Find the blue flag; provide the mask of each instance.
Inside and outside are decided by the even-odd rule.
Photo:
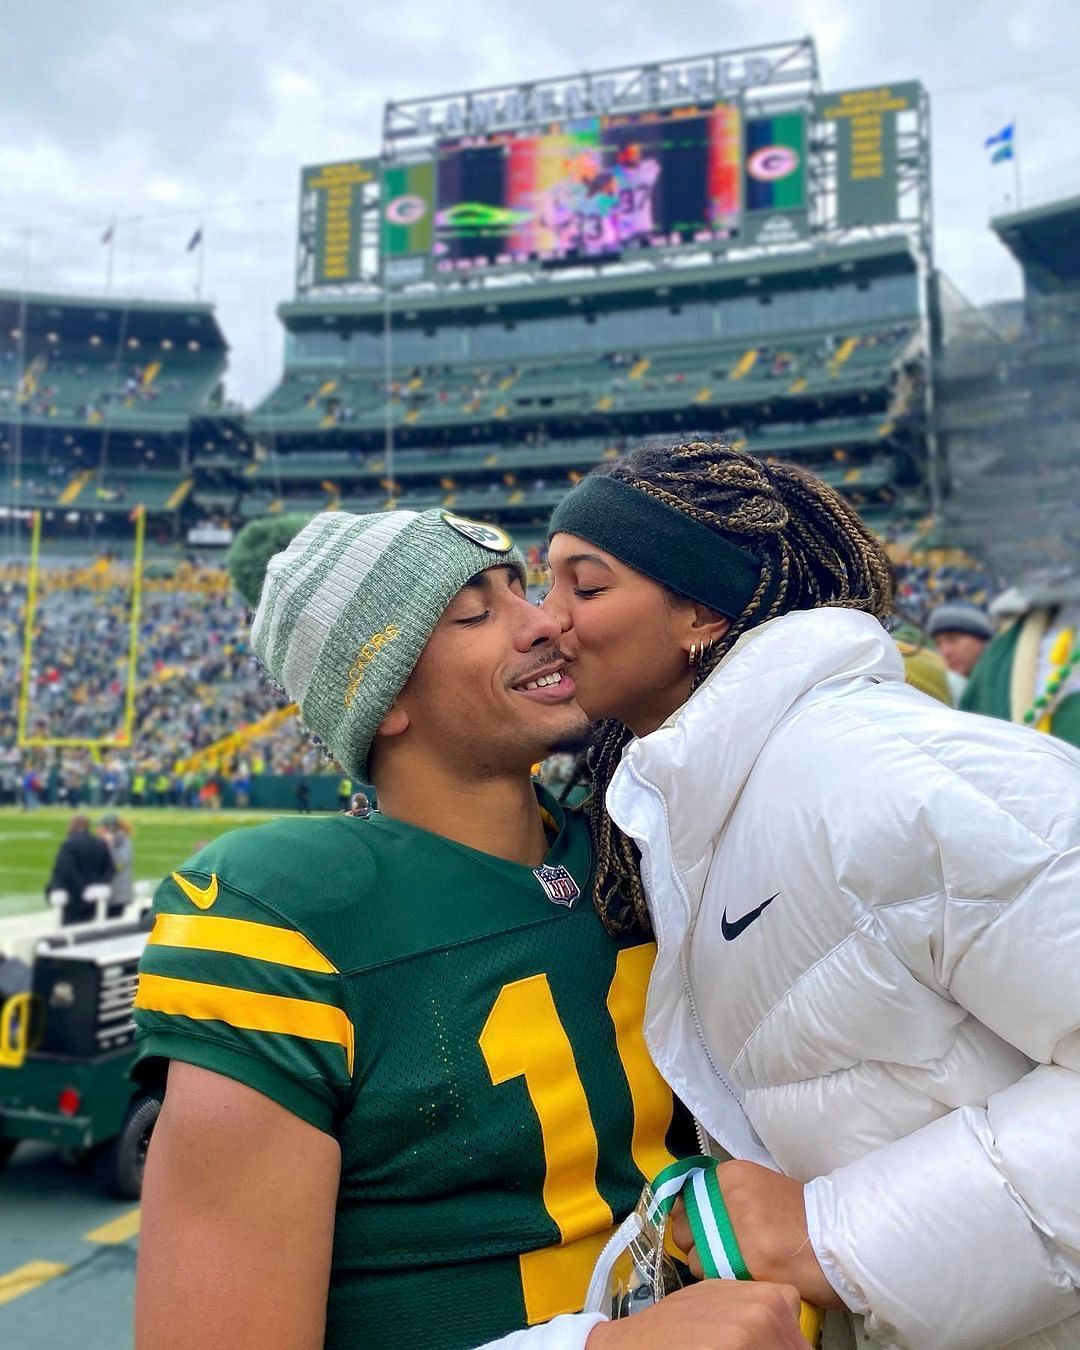
[[[186,247],[186,251],[191,252],[201,244],[202,240],[202,227],[200,226],[191,237]]]
[[[990,164],[997,164],[1015,159],[1015,123],[1009,123],[995,134],[985,139],[984,148],[990,152]]]

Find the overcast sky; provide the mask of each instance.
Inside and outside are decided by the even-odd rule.
[[[1019,272],[986,226],[1013,187],[1012,166],[989,167],[982,140],[1015,119],[1025,204],[1080,193],[1080,0],[808,0],[545,0],[541,4],[486,0],[226,0],[35,0],[7,6],[0,69],[0,287],[96,294],[104,290],[106,250],[99,238],[116,218],[113,293],[163,298],[191,298],[199,260],[184,247],[200,223],[205,235],[203,294],[214,301],[232,350],[229,393],[249,404],[267,392],[281,370],[282,340],[274,306],[292,295],[298,171],[301,165],[378,152],[383,101],[813,35],[826,90],[919,78],[932,94],[936,260],[957,285],[976,301],[1018,295]]]

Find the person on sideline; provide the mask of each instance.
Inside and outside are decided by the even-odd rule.
[[[109,917],[118,917],[134,899],[133,859],[133,846],[130,826],[113,812],[102,817],[98,833],[108,846],[114,866],[111,895],[107,912]]]
[[[140,1078],[168,1086],[146,1165],[136,1301],[139,1348],[273,1350],[355,1346],[461,1350],[494,1339],[530,1350],[633,1350],[667,1342],[723,1350],[794,1350],[799,1344],[794,1290],[696,1286],[625,1322],[580,1312],[596,1254],[657,1169],[691,1147],[688,1123],[640,1043],[644,992],[655,948],[640,935],[610,936],[587,900],[592,871],[587,825],[529,782],[529,766],[585,729],[556,641],[558,624],[525,600],[523,563],[503,532],[438,511],[316,515],[287,546],[273,528],[238,538],[233,564],[254,612],[252,648],[350,779],[374,783],[381,809],[362,822],[340,812],[304,822],[293,816],[221,836],[161,884],[136,996]],[[280,547],[263,573],[250,556],[270,541]]]
[[[61,911],[61,924],[65,926],[91,920],[95,917],[96,906],[84,899],[84,892],[89,885],[111,883],[115,873],[115,866],[108,846],[104,840],[91,832],[89,818],[79,813],[71,818],[66,836],[59,848],[45,890],[46,897],[54,890],[64,890],[68,895]]]
[[[1080,754],[1051,736],[951,710],[906,685],[898,650],[880,623],[892,608],[892,572],[878,543],[843,498],[803,470],[700,442],[640,449],[587,475],[553,513],[549,558],[555,583],[546,600],[583,712],[601,720],[590,754],[597,904],[610,933],[655,932],[659,946],[649,991],[646,1040],[662,1074],[732,1159],[717,1171],[737,1241],[752,1275],[793,1283],[808,1301],[865,1315],[867,1332],[889,1344],[950,1350],[1009,1345],[1080,1346],[1080,923]]]

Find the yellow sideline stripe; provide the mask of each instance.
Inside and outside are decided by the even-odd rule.
[[[218,1020],[239,1029],[286,1034],[340,1045],[346,1053],[348,1072],[352,1074],[354,1057],[354,1030],[351,1022],[342,1010],[332,1005],[283,996],[267,994],[144,973],[140,975],[134,1006],[142,1010],[186,1017],[196,1020]]]
[[[83,1239],[90,1242],[113,1245],[123,1244],[139,1233],[141,1212],[137,1206],[136,1208],[84,1234]]]
[[[200,915],[181,915],[161,913],[157,917],[148,943],[218,952],[261,960],[318,973],[334,974],[338,971],[313,945],[304,935],[296,931],[246,920]]]
[[[62,1264],[40,1260],[27,1263],[0,1276],[0,1305],[10,1302],[20,1296],[29,1292],[57,1276],[66,1273],[68,1267]]]

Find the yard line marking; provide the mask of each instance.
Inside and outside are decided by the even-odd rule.
[[[90,1242],[115,1245],[125,1243],[140,1232],[140,1208],[136,1208],[84,1234],[83,1239]]]
[[[32,1261],[0,1276],[0,1305],[8,1303],[47,1282],[55,1277],[66,1273],[68,1269],[66,1265],[45,1261]]]

